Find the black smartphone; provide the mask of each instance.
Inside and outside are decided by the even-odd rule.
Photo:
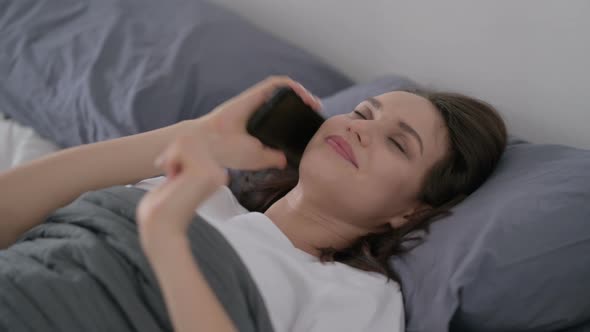
[[[306,146],[325,120],[319,113],[303,102],[301,98],[289,87],[277,89],[271,98],[258,109],[250,118],[247,124],[247,130],[249,134],[257,138],[264,144],[270,147],[282,150],[285,154],[289,165],[297,168]]]

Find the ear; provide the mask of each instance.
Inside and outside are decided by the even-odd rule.
[[[399,228],[406,224],[409,220],[412,215],[422,211],[431,209],[432,207],[425,203],[419,202],[414,207],[409,209],[398,215],[392,217],[389,221],[390,226],[395,229]]]

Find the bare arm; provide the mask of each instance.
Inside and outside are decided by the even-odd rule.
[[[232,321],[203,276],[192,254],[186,232],[188,225],[192,222],[195,209],[222,185],[227,184],[229,178],[223,167],[214,161],[208,152],[212,142],[200,138],[182,136],[166,149],[161,156],[161,164],[166,172],[167,178],[163,183],[149,191],[138,204],[136,213],[141,245],[156,275],[176,331],[236,331]]]
[[[153,160],[179,135],[199,131],[199,119],[183,121],[173,125],[143,133],[91,144],[84,145],[63,150],[25,164],[0,174],[0,249],[10,246],[25,231],[41,223],[48,214],[57,209],[68,204],[84,192],[112,186],[133,183],[163,173],[154,166]]]
[[[158,278],[175,330],[179,332],[198,331],[213,331],[217,332],[228,331],[237,331],[225,310],[208,284],[197,265],[191,252],[186,235],[178,233],[178,236],[170,236],[166,238],[168,244],[150,252],[150,262]]]
[[[192,254],[186,232],[195,209],[221,185],[227,182],[227,177],[220,170],[201,160],[182,162],[182,173],[177,175],[168,172],[167,182],[146,194],[139,205],[137,213],[141,244],[157,277],[175,329],[179,332],[188,331],[236,331],[232,321],[203,276]]]

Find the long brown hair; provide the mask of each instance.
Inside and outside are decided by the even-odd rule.
[[[418,199],[432,207],[407,216],[407,221],[402,227],[394,228],[382,233],[371,233],[361,237],[348,247],[340,250],[332,248],[320,248],[320,259],[324,262],[337,261],[367,271],[382,273],[390,279],[400,282],[399,278],[389,263],[390,256],[402,254],[421,242],[424,234],[432,222],[451,213],[450,209],[478,188],[492,172],[505,149],[507,138],[506,127],[500,115],[492,106],[480,100],[456,93],[429,92],[413,90],[406,91],[423,97],[430,101],[442,115],[448,129],[449,148],[444,158],[435,164],[426,176]],[[298,183],[298,171],[294,167],[283,170],[271,170],[243,173],[238,180],[238,193],[234,192],[239,202],[250,211],[264,212],[275,202],[288,193]]]

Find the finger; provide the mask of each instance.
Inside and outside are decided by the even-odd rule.
[[[298,82],[294,82],[295,86],[289,85],[302,99],[305,103],[313,109],[317,111],[321,111],[322,107],[322,106],[320,98],[314,95],[308,90],[300,83]]]
[[[159,214],[167,210],[166,214],[174,213],[178,218],[183,219],[190,218],[196,205],[195,198],[195,186],[192,179],[188,174],[184,174],[173,179],[168,178],[165,182],[161,184],[156,188],[152,189],[149,194],[152,196],[151,205],[152,212]]]
[[[158,155],[154,162],[154,166],[159,169],[162,167],[165,160],[165,155],[164,153],[160,153],[162,154]]]
[[[283,151],[266,147],[264,147],[261,159],[263,163],[260,168],[273,168],[284,169],[287,165],[287,160],[285,155]]]
[[[160,189],[158,193],[160,198],[164,201],[168,200],[175,196],[178,200],[182,196],[180,192],[186,189],[187,185],[187,180],[183,181],[184,177],[178,176],[174,178],[169,177],[163,182]]]
[[[283,85],[278,84],[276,88],[283,86],[287,86],[293,89],[293,90],[303,101],[306,104],[316,111],[320,111],[322,107],[319,97],[315,96],[300,83],[293,80],[289,79],[284,82]]]
[[[168,167],[166,171],[167,172],[167,176],[171,179],[173,179],[179,175],[182,174],[183,170],[183,166],[181,162],[177,161],[174,161],[170,162]]]
[[[254,110],[268,100],[278,88],[287,86],[291,88],[301,97],[303,101],[313,109],[317,111],[321,110],[321,103],[318,97],[315,96],[305,88],[298,82],[286,76],[274,76],[264,80],[245,92],[243,97],[250,97],[248,101],[243,101],[246,103]]]
[[[181,169],[181,165],[177,155],[175,155],[175,151],[170,147],[163,152],[156,160],[154,164],[157,168],[161,170],[165,173],[166,177],[174,177]]]
[[[172,143],[164,148],[156,158],[154,161],[154,166],[158,169],[165,171],[166,168],[169,161],[172,156]]]

